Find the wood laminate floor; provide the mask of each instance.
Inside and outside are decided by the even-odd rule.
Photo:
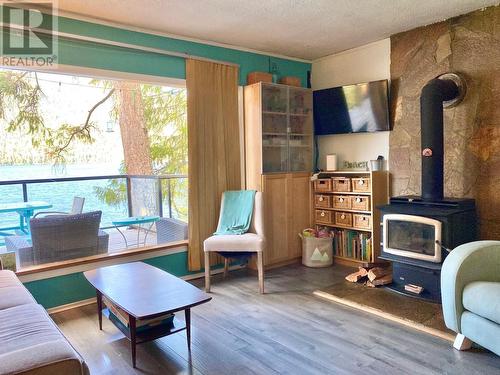
[[[53,318],[78,351],[83,355],[93,374],[341,374],[469,374],[500,374],[500,358],[487,351],[477,350],[462,353],[452,349],[449,342],[399,325],[365,313],[326,301],[312,295],[314,290],[331,285],[350,270],[337,266],[325,269],[312,269],[296,265],[266,272],[266,295],[258,295],[257,276],[246,270],[232,272],[225,281],[219,276],[213,277],[213,301],[192,309],[192,354],[187,351],[185,332],[177,334],[138,346],[136,371],[131,368],[130,349],[129,343],[111,323],[104,318],[103,331],[98,331],[96,305],[91,305],[54,314]],[[201,287],[204,281],[196,280],[194,284]]]

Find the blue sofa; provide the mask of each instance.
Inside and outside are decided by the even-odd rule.
[[[453,250],[447,257],[443,265],[441,276],[442,302],[444,317],[446,326],[457,333],[454,347],[460,350],[469,349],[473,341],[500,356],[500,241],[478,241],[462,245]]]

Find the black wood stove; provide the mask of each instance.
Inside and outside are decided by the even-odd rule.
[[[441,266],[448,252],[457,246],[477,239],[475,204],[474,199],[464,199],[444,198],[443,178],[444,158],[443,108],[458,104],[465,94],[465,85],[459,76],[452,74],[445,74],[432,80],[423,88],[420,99],[421,109],[422,185],[422,196],[404,196],[391,198],[390,204],[378,207],[382,213],[382,250],[380,258],[392,262],[393,270],[393,283],[388,287],[402,293],[436,302],[441,302],[440,278]]]

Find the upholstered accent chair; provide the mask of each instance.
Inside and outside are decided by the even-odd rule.
[[[74,215],[66,215],[48,216],[40,218],[34,218],[30,220],[31,240],[25,236],[9,236],[5,237],[6,246],[8,251],[15,251],[17,269],[34,265],[66,260],[106,253],[108,249],[109,235],[105,232],[99,229],[102,211],[95,211]]]
[[[215,235],[210,237],[204,241],[205,282],[205,290],[210,293],[210,252],[216,252],[224,256],[224,274],[226,274],[229,266],[229,260],[233,257],[239,257],[246,255],[250,256],[254,254],[257,256],[257,263],[259,286],[260,293],[264,293],[264,282],[263,253],[265,245],[263,215],[263,198],[261,192],[256,192],[254,200],[254,208],[250,227],[248,232],[240,235]],[[221,204],[221,212],[224,210]],[[222,219],[219,215],[219,221]]]
[[[441,273],[442,304],[446,326],[457,333],[454,346],[458,350],[470,349],[472,341],[500,355],[500,241],[477,241],[462,245],[454,249],[447,257],[444,262]]]

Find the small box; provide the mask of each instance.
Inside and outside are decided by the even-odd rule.
[[[316,222],[319,223],[331,224],[332,222],[332,215],[331,217],[332,212],[327,210],[316,210],[315,213]]]
[[[333,206],[334,208],[345,209],[350,209],[351,207],[351,202],[349,197],[348,196],[338,195],[334,195],[333,198]]]
[[[329,171],[336,171],[337,169],[337,155],[335,154],[328,154],[330,155],[326,155],[326,170]]]
[[[332,191],[332,183],[331,179],[319,179],[314,181],[314,185],[315,191],[320,192],[328,192]]]
[[[315,194],[315,207],[324,208],[331,208],[332,206],[332,197],[328,195]]]
[[[271,83],[272,83],[272,74],[264,72],[254,71],[256,72],[252,72],[248,73],[247,78],[247,83],[248,85],[260,82]]]
[[[370,209],[370,197],[368,196],[352,196],[350,197],[351,201],[351,208],[354,210],[369,211]]]
[[[351,190],[351,182],[350,178],[344,177],[332,177],[332,191],[337,192],[350,192]]]
[[[301,79],[297,77],[293,76],[284,76],[286,77],[282,77],[279,79],[279,83],[286,85],[298,87],[301,87]]]
[[[353,218],[351,213],[343,212],[335,212],[335,224],[343,226],[347,226],[350,227],[352,226]]]
[[[372,219],[370,215],[357,214],[353,214],[353,227],[361,229],[371,229],[371,223]]]
[[[369,177],[364,177],[360,178],[352,178],[352,191],[355,192],[370,192],[371,188],[371,181]]]

